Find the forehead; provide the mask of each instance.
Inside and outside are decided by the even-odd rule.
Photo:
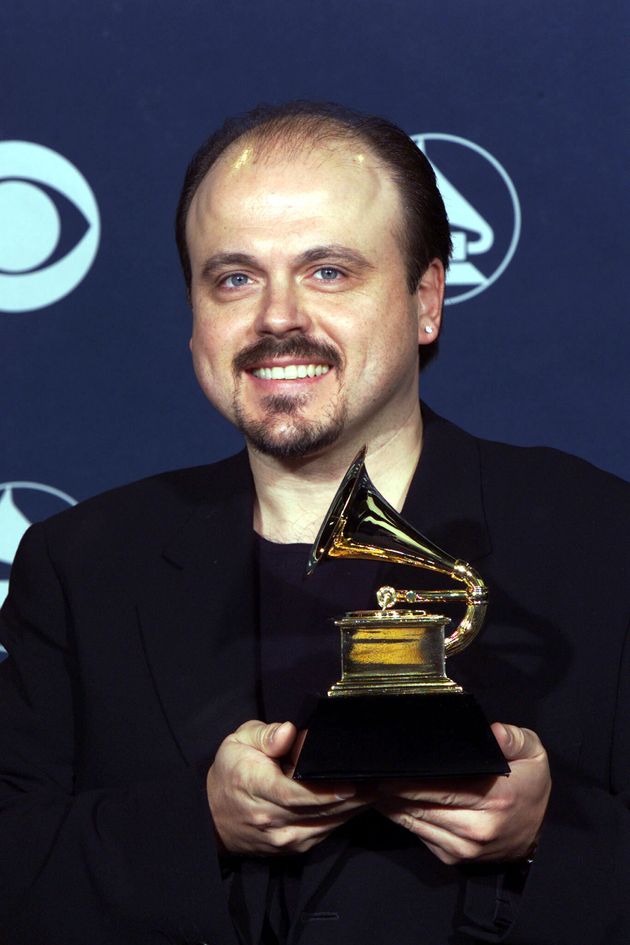
[[[392,236],[400,221],[402,211],[398,189],[392,180],[390,172],[366,146],[357,140],[330,141],[317,145],[276,144],[272,147],[255,139],[240,139],[225,151],[203,179],[192,201],[187,221],[187,234],[191,251],[198,240],[211,234],[217,238],[235,228],[268,234],[302,229],[327,230],[320,235],[329,239],[338,231],[359,226],[361,233],[387,230]]]

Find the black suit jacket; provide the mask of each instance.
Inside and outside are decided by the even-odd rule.
[[[176,942],[234,945],[259,939],[268,881],[268,860],[218,859],[205,793],[205,772],[223,738],[245,720],[260,716],[257,687],[256,582],[252,530],[252,481],[243,454],[213,466],[170,473],[100,496],[28,530],[13,567],[11,589],[0,620],[0,638],[11,655],[0,667],[0,944],[7,945],[141,945]],[[449,674],[476,694],[491,718],[529,726],[538,732],[550,752],[554,789],[539,848],[514,919],[500,906],[506,871],[498,864],[461,870],[443,866],[411,835],[375,816],[357,819],[316,848],[306,860],[292,945],[375,943],[410,945],[503,941],[520,945],[628,945],[630,916],[625,887],[630,865],[630,734],[626,716],[630,701],[627,648],[628,492],[626,485],[580,461],[549,450],[525,450],[477,440],[425,410],[425,446],[403,515],[451,554],[471,561],[491,587],[488,618],[480,639],[449,664]],[[396,574],[396,584],[417,587],[421,571],[408,578]]]

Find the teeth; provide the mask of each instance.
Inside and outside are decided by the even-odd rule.
[[[256,377],[267,380],[275,379],[280,380],[295,379],[309,377],[320,376],[327,373],[330,369],[328,365],[318,364],[313,364],[305,365],[301,364],[299,365],[287,365],[282,367],[278,366],[255,369],[252,373]]]

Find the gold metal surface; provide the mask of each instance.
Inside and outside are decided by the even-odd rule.
[[[361,558],[417,567],[439,573],[465,585],[464,589],[443,589],[420,591],[381,587],[376,596],[381,610],[352,612],[335,622],[340,627],[342,642],[342,679],[328,691],[331,696],[358,694],[463,691],[445,675],[444,658],[460,651],[470,644],[481,628],[487,606],[487,589],[482,579],[467,562],[453,558],[408,524],[375,488],[365,471],[365,446],[348,469],[311,550],[307,573],[311,573],[321,558]],[[451,621],[443,615],[395,608],[396,604],[419,604],[460,601],[466,604],[464,616],[456,628],[445,639],[444,628]]]

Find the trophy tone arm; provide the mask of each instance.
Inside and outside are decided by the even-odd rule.
[[[457,628],[444,641],[446,656],[452,655],[463,650],[472,642],[479,632],[483,623],[487,607],[487,587],[478,574],[466,562],[456,561],[453,569],[446,572],[452,577],[465,582],[467,586],[466,590],[452,589],[419,591],[408,589],[396,589],[390,586],[380,587],[376,594],[378,603],[382,610],[390,609],[397,603],[408,604],[442,602],[465,601],[467,605],[465,613]]]

